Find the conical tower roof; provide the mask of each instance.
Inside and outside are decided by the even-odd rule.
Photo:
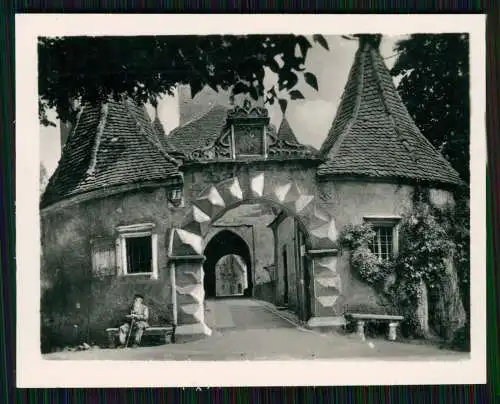
[[[175,159],[181,161],[186,158],[184,153],[176,149],[170,141],[164,129],[164,127],[159,117],[157,108],[155,106],[155,116],[152,123],[153,129],[160,142],[167,153]]]
[[[41,206],[45,207],[53,203],[70,197],[105,188],[148,182],[182,182],[182,175],[178,169],[180,163],[166,151],[155,130],[144,106],[140,106],[130,99],[123,98],[119,101],[111,100],[100,105],[85,105],[82,109],[72,132],[65,146],[57,168],[50,180],[42,197]]]
[[[289,143],[293,144],[297,144],[299,143],[287,119],[285,114],[283,114],[283,116],[282,121],[278,130],[277,135],[278,140],[282,140]]]
[[[335,119],[320,152],[326,161],[318,167],[318,176],[357,176],[406,179],[445,184],[462,184],[459,175],[444,158],[422,134],[413,121],[402,101],[393,83],[392,78],[379,52],[381,35],[358,35],[359,45]]]
[[[166,134],[163,125],[160,120],[159,118],[157,109],[155,107],[155,117],[153,121],[153,127],[158,136],[165,136]]]

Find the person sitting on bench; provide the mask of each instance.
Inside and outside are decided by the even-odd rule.
[[[147,306],[143,304],[143,296],[137,293],[134,297],[134,301],[130,310],[130,314],[126,315],[126,322],[119,327],[119,339],[122,346],[128,345],[128,340],[133,330],[136,329],[133,347],[137,347],[140,343],[144,330],[149,327],[148,321],[149,317],[149,310]]]

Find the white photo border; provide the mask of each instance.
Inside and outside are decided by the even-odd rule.
[[[100,14],[17,14],[16,19],[16,244],[17,279],[17,359],[16,374],[18,387],[129,387],[247,386],[337,385],[458,384],[486,383],[486,200],[485,55],[485,15],[476,14],[418,15],[346,15],[242,15]],[[60,361],[43,360],[40,351],[40,289],[39,166],[39,131],[37,93],[37,36],[95,35],[157,35],[196,34],[291,33],[334,35],[364,32],[392,35],[423,33],[469,32],[470,36],[471,118],[471,203],[471,359],[452,361],[375,360],[357,359],[342,360],[217,362],[173,361],[166,362]]]

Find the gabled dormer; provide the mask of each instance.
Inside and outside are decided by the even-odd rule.
[[[217,105],[200,118],[174,130],[168,138],[173,145],[179,150],[183,150],[186,155],[186,163],[193,162],[224,161],[295,160],[317,160],[317,151],[310,146],[304,145],[298,142],[285,116],[278,132],[270,122],[270,117],[267,108],[252,105],[249,100],[230,109]]]

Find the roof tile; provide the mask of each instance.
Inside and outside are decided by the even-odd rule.
[[[224,106],[216,104],[212,109],[197,119],[191,121],[173,130],[167,137],[169,143],[176,149],[187,155],[198,148],[209,145],[217,139],[221,134],[226,124],[226,120],[229,109]]]
[[[277,134],[278,139],[281,140],[294,144],[299,144],[299,143],[287,119],[285,115],[284,115]]]
[[[82,110],[73,131],[64,148],[61,159],[42,196],[41,206],[44,207],[63,199],[106,187],[149,181],[161,181],[182,177],[178,169],[179,164],[165,149],[153,127],[145,109],[129,99],[123,99],[119,101],[110,100],[101,106],[86,105]]]
[[[449,163],[431,144],[422,134],[413,121],[402,101],[393,83],[392,78],[376,46],[369,40],[361,41],[335,118],[327,137],[320,150],[326,161],[318,167],[318,176],[339,175],[351,175],[404,178],[450,184],[462,184],[458,174]]]

